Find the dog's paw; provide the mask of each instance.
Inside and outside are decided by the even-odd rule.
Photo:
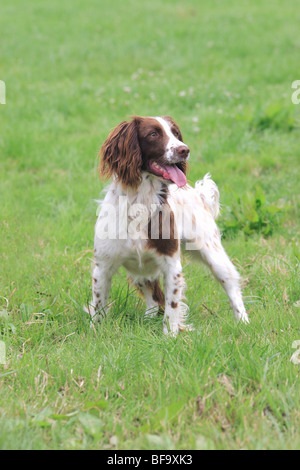
[[[175,337],[177,336],[179,332],[188,331],[193,331],[195,330],[193,326],[190,324],[181,323],[171,324],[168,322],[164,322],[163,327],[163,333],[168,336]]]
[[[182,331],[195,331],[195,328],[190,324],[179,324],[179,330]]]
[[[102,320],[104,315],[99,312],[99,311],[97,312],[94,306],[90,304],[89,303],[88,307],[83,306],[83,310],[91,317],[90,325],[91,329],[95,323],[100,323]]]
[[[245,324],[249,324],[250,322],[248,315],[246,311],[240,312],[239,310],[235,315],[237,321],[242,323]]]

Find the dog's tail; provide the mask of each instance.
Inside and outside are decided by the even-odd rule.
[[[207,173],[202,180],[198,180],[195,184],[195,188],[197,192],[201,198],[203,202],[207,207],[215,219],[217,218],[220,212],[219,193],[218,187],[215,182],[211,178],[211,174]]]

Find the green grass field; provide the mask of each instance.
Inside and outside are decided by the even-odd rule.
[[[107,0],[82,2],[1,1],[0,13],[0,79],[6,83],[6,105],[0,104],[0,345],[7,355],[0,365],[0,449],[297,449],[300,445],[300,407],[299,364],[292,363],[293,342],[300,339],[299,228],[299,169],[300,105],[291,104],[292,82],[299,79],[299,7],[296,1],[170,1]],[[127,285],[124,270],[114,278],[111,296],[115,301],[107,320],[92,330],[82,308],[91,298],[91,265],[96,207],[95,201],[104,187],[97,174],[97,151],[111,128],[132,115],[170,115],[178,122],[191,151],[189,180],[194,182],[209,171],[219,187],[223,209],[219,222],[226,250],[243,277],[243,291],[251,322],[249,326],[235,324],[225,293],[204,267],[183,262],[187,286],[187,301],[195,331],[172,339],[162,335],[162,318],[144,320],[144,304]]]

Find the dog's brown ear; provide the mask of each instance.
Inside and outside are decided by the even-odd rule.
[[[138,139],[138,133],[137,118],[133,118],[130,122],[124,121],[119,124],[109,135],[103,144],[100,151],[101,159],[99,170],[101,175],[108,178],[115,175],[120,182],[125,186],[129,186],[135,188],[139,186],[142,178],[141,170],[142,166],[142,154]]]

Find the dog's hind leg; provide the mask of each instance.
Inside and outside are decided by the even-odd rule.
[[[139,292],[145,300],[146,304],[146,310],[145,315],[149,317],[153,317],[160,313],[164,312],[165,301],[164,294],[161,287],[158,278],[154,281],[150,281],[142,279],[135,281],[134,283],[137,288]]]
[[[228,295],[231,307],[237,321],[241,321],[245,323],[250,323],[244,305],[240,285],[240,276],[234,265],[232,264],[221,243],[220,236],[217,228],[214,236],[205,240],[196,240],[193,244],[192,250],[190,245],[189,252],[194,258],[203,260],[209,267],[214,275],[221,284]]]

